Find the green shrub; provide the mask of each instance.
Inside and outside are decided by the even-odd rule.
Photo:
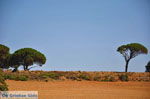
[[[3,71],[0,69],[0,91],[7,91],[8,89],[8,87],[6,83],[5,82]]]
[[[57,80],[58,80],[60,76],[63,76],[61,74],[57,73],[43,73],[38,76],[44,79],[51,78]]]
[[[7,91],[8,90],[8,86],[5,84],[1,85],[0,86],[0,91]]]
[[[111,76],[104,76],[104,79],[100,80],[103,81],[110,82],[114,82],[115,80],[115,78]]]
[[[101,77],[100,76],[96,76],[92,79],[95,81],[101,81]]]
[[[39,78],[45,79],[49,78],[49,76],[43,74],[39,76],[41,77]]]
[[[80,74],[79,77],[81,79],[86,80],[90,80],[90,77],[88,75],[84,74]]]
[[[0,84],[4,84],[5,80],[3,76],[3,75],[0,74]]]
[[[65,72],[64,76],[68,79],[73,80],[79,80],[80,81],[79,77],[78,79],[78,73],[80,72],[67,72],[69,71]]]
[[[27,81],[28,80],[28,76],[24,75],[14,74],[5,74],[4,77],[6,79],[19,81]]]
[[[109,80],[109,81],[113,82],[116,81],[115,78],[111,76]]]
[[[104,79],[100,80],[103,81],[108,82],[109,80],[109,76],[104,76]]]
[[[4,77],[7,81],[7,79],[11,80],[15,80],[16,78],[16,76],[9,74],[5,74]]]
[[[24,75],[19,75],[21,76],[18,76],[14,79],[17,81],[27,81],[28,79],[28,77]]]
[[[128,75],[123,75],[123,74],[119,76],[119,79],[122,81],[128,81]]]
[[[49,73],[49,78],[56,79],[54,80],[60,79],[58,78],[62,75],[54,73]]]
[[[68,76],[65,78],[69,79],[74,80],[79,80],[77,76],[71,75],[73,76]]]

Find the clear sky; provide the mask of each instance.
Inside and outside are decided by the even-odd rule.
[[[40,70],[65,70],[98,71],[124,71],[124,66],[125,64],[124,59],[121,54],[116,51],[117,47],[123,44],[134,43],[134,42],[143,44],[150,50],[150,0],[0,0],[0,43],[10,47],[12,54],[15,50],[26,47],[30,47],[38,50],[45,54],[47,58],[46,64],[41,68],[34,68]],[[141,72],[145,72],[145,66],[150,60],[150,54],[146,55],[140,55],[131,60],[129,64],[129,71]]]

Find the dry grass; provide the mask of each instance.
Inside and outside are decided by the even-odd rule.
[[[122,72],[89,72],[73,71],[68,72],[58,71],[21,71],[14,73],[13,73],[10,71],[5,71],[5,77],[6,79],[21,80],[40,80],[44,81],[59,80],[75,80],[79,81],[83,80],[94,81],[150,81],[150,73],[148,72],[137,73],[135,72],[130,72],[126,73]]]

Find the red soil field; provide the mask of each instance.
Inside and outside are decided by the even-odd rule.
[[[39,81],[18,81],[8,80],[6,81],[9,86],[9,90],[12,91],[38,91],[39,95],[39,99],[150,99],[150,82],[106,82],[88,81],[51,81],[47,82]]]

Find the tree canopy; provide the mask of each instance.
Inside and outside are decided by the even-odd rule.
[[[125,59],[126,63],[125,73],[126,71],[127,73],[128,65],[129,61],[133,58],[140,54],[147,54],[148,53],[148,49],[144,46],[142,44],[136,43],[130,43],[132,44],[123,45],[119,47],[118,47],[117,51],[121,53]]]
[[[150,72],[150,60],[145,67],[146,67],[146,72]]]
[[[30,48],[23,48],[21,49],[20,49],[16,51],[12,54],[11,59],[12,61],[11,62],[12,66],[17,68],[18,66],[23,65],[24,69],[25,70],[29,70],[30,68],[28,67],[34,64],[37,64],[41,66],[44,64],[45,64],[46,60],[46,57],[40,52],[34,49]]]
[[[9,48],[7,46],[0,44],[0,68],[8,68],[9,66],[8,62],[9,56]]]

